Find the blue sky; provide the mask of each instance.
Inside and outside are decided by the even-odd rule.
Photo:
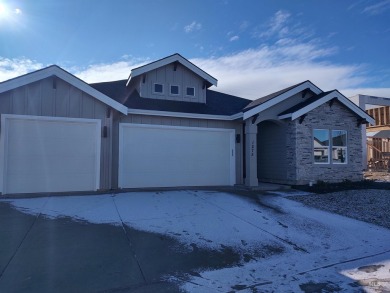
[[[253,99],[302,81],[309,79],[324,90],[340,89],[347,97],[358,93],[390,97],[390,0],[330,0],[326,1],[308,0],[244,0],[240,1],[224,0],[207,1],[203,0],[145,0],[141,1],[121,0],[55,0],[0,0],[0,81],[8,79],[55,63],[88,82],[107,81],[127,78],[132,68],[177,52],[190,60],[218,79],[217,90]]]

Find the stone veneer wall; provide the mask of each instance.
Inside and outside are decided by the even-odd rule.
[[[331,107],[326,103],[309,112],[302,123],[303,124],[299,124],[299,118],[288,123],[287,136],[287,158],[288,162],[287,167],[287,175],[288,181],[298,184],[306,184],[311,181],[315,182],[319,180],[327,182],[339,182],[345,180],[358,181],[363,179],[362,148],[361,127],[357,126],[357,117],[354,113],[337,101],[336,100]],[[313,129],[347,130],[347,150],[348,164],[343,164],[314,164],[313,149]]]

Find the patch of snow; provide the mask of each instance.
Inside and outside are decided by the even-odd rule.
[[[284,194],[262,195],[256,200],[219,192],[195,191],[167,191],[165,192],[138,192],[113,195],[77,196],[0,200],[9,203],[18,210],[29,214],[46,216],[50,218],[69,217],[77,221],[85,221],[98,224],[125,225],[139,230],[162,234],[176,239],[184,245],[196,245],[203,248],[217,250],[223,245],[230,247],[242,254],[247,253],[251,255],[250,261],[243,261],[239,266],[213,270],[198,271],[196,275],[189,275],[186,282],[174,275],[166,277],[170,280],[182,283],[182,289],[191,292],[219,291],[224,292],[235,290],[242,292],[252,292],[253,288],[265,292],[297,292],[302,290],[302,286],[317,286],[329,291],[344,290],[353,292],[358,280],[368,291],[374,284],[379,284],[377,288],[388,288],[388,278],[390,267],[390,230],[341,216],[307,207],[300,203],[284,198]],[[266,247],[275,248],[275,253],[271,252],[265,255],[256,255],[254,251]]]
[[[195,192],[187,191],[172,192],[155,194],[153,193],[142,193],[122,194],[115,196],[115,201],[122,219],[125,224],[136,229],[173,236],[182,243],[188,245],[195,244],[199,247],[213,249],[221,248],[222,245],[236,248],[255,249],[259,244],[264,245],[275,245],[275,240],[271,236],[254,226],[226,211],[224,207],[234,207],[233,212],[238,211],[253,210],[253,204],[250,205],[238,197],[228,194]],[[221,208],[204,199],[221,197],[221,194],[224,202]]]

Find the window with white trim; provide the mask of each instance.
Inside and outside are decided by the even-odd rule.
[[[313,129],[313,147],[314,163],[319,164],[347,164],[347,132],[348,131],[344,130]]]
[[[189,96],[195,96],[195,88],[193,87],[187,87],[186,90],[186,95]]]
[[[173,95],[179,95],[179,86],[177,85],[171,85],[170,88],[170,94]]]
[[[153,93],[162,94],[163,94],[163,84],[155,83],[154,82],[153,89]]]

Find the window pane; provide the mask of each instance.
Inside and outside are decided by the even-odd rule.
[[[315,129],[313,132],[313,136],[314,162],[317,163],[329,163],[329,132],[328,130],[320,129]]]
[[[170,93],[174,95],[178,95],[179,93],[179,86],[174,85],[172,86],[171,87]]]
[[[161,84],[154,84],[154,92],[158,93],[162,93],[163,91],[163,85]]]
[[[329,132],[328,130],[320,129],[315,129],[314,132],[314,147],[322,147],[329,146]]]
[[[314,161],[317,163],[328,163],[329,161],[329,159],[328,148],[314,148]]]
[[[332,150],[332,159],[333,163],[344,164],[348,163],[347,162],[346,157],[347,159],[346,148],[337,147],[333,147]]]
[[[190,96],[194,96],[195,94],[195,88],[191,87],[187,87],[186,91],[186,95]]]
[[[339,146],[346,147],[347,145],[347,131],[343,130],[332,130],[332,145],[335,146]]]

